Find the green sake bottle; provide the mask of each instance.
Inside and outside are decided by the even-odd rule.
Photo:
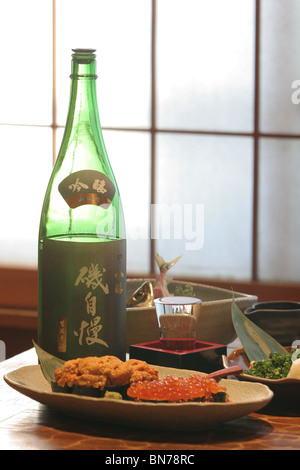
[[[126,347],[126,240],[124,216],[118,187],[105,148],[99,118],[96,89],[96,70],[95,49],[73,49],[71,71],[71,89],[67,120],[60,150],[46,191],[40,220],[38,268],[39,273],[38,332],[39,346],[51,354],[66,360],[79,357],[113,355],[125,361]]]

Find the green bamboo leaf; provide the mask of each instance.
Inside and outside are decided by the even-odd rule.
[[[248,319],[235,303],[234,297],[233,296],[232,305],[232,319],[234,327],[244,349],[249,361],[257,361],[267,359],[269,356],[270,352],[279,352],[285,355],[288,354],[285,348],[278,343],[277,341]]]
[[[59,368],[63,365],[65,361],[50,354],[45,351],[41,348],[33,341],[33,344],[35,348],[39,361],[42,371],[46,379],[49,383],[55,378],[54,373],[55,369]]]

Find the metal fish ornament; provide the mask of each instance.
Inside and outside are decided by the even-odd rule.
[[[159,268],[160,272],[160,273],[154,284],[153,288],[154,294],[154,298],[157,298],[170,296],[167,286],[166,278],[166,274],[171,267],[180,259],[182,255],[178,257],[167,263],[158,253],[155,253],[155,258]]]
[[[150,281],[146,281],[135,291],[131,298],[127,303],[126,307],[132,308],[133,307],[149,307],[153,306],[153,302],[154,296],[152,283]]]

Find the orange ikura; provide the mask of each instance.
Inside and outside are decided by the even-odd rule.
[[[154,380],[150,382],[138,382],[131,384],[127,391],[127,396],[136,401],[169,402],[188,402],[192,401],[209,402],[226,402],[228,399],[225,387],[220,386],[214,378],[207,378],[198,374],[193,374],[187,378],[168,376],[164,379]]]

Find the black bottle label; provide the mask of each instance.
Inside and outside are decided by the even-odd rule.
[[[126,240],[118,240],[91,242],[81,242],[62,240],[45,240],[43,243],[42,267],[40,333],[39,343],[41,347],[51,354],[66,360],[79,357],[92,356],[113,355],[125,360],[126,335]]]
[[[74,209],[82,205],[89,204],[100,206],[106,209],[110,205],[115,193],[115,187],[111,180],[104,174],[95,170],[83,170],[72,173],[68,176],[60,183],[58,188],[60,193],[67,203],[70,208]]]

